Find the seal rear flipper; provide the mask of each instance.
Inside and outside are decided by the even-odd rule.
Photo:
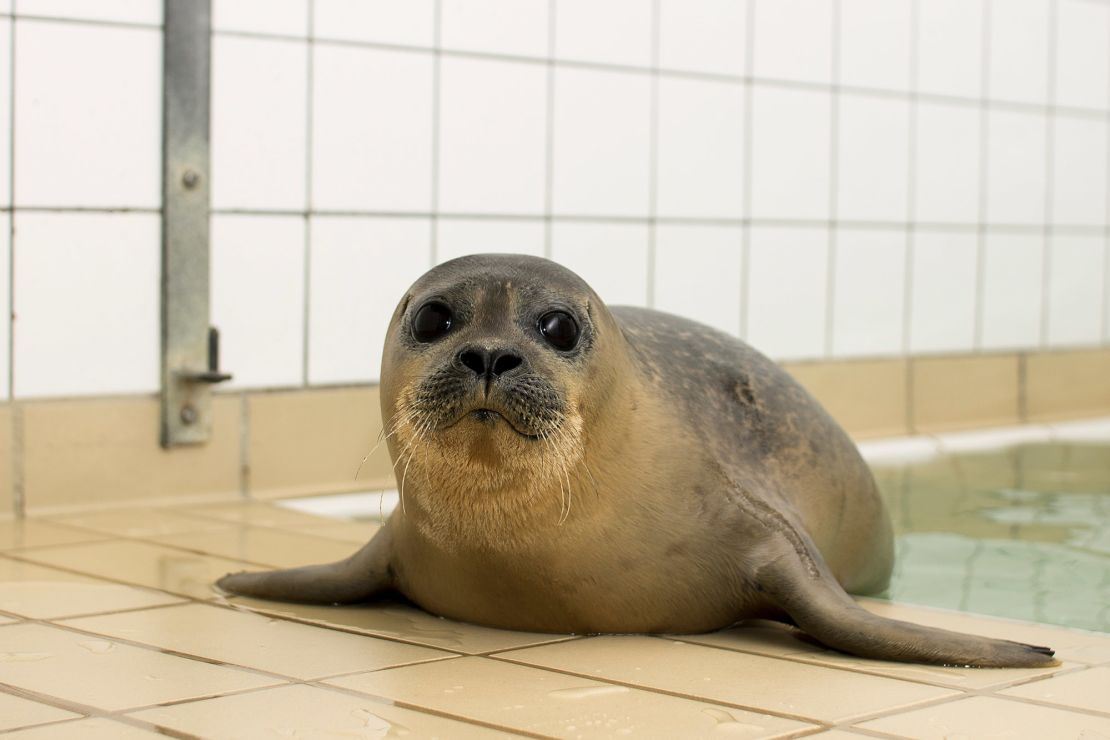
[[[759,569],[756,578],[761,590],[789,614],[801,629],[830,648],[867,658],[942,665],[985,667],[1040,667],[1058,665],[1050,648],[959,633],[881,617],[864,610],[844,591],[832,575],[808,537],[799,534],[795,544],[802,544],[807,550],[802,555],[784,539],[775,544],[782,552]]]
[[[347,559],[329,564],[306,566],[291,569],[260,572],[243,572],[225,575],[216,582],[217,587],[232,594],[270,600],[316,604],[347,604],[365,601],[393,586],[389,560],[390,554],[388,528],[383,526],[364,547]]]

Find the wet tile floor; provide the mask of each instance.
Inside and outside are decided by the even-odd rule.
[[[374,532],[374,523],[337,522],[261,502],[89,513],[0,523],[0,734],[10,738],[253,737],[725,737],[1110,737],[1110,635],[864,600],[866,608],[884,615],[970,632],[1054,646],[1063,663],[1056,668],[987,670],[927,667],[869,661],[826,651],[777,626],[758,624],[706,635],[565,637],[494,630],[439,619],[399,603],[352,608],[310,607],[223,599],[211,590],[211,581],[228,570],[332,560],[350,553]]]

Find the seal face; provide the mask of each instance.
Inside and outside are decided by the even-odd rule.
[[[786,620],[834,648],[869,657],[964,665],[1042,665],[1053,662],[1051,650],[921,627],[876,617],[856,605],[845,592],[868,593],[887,587],[893,554],[890,522],[869,471],[848,437],[806,392],[775,364],[737,339],[687,320],[644,309],[608,307],[577,275],[549,261],[523,256],[477,255],[446,262],[422,276],[406,293],[392,317],[383,355],[381,394],[385,436],[397,473],[402,504],[366,546],[343,562],[288,570],[225,576],[218,584],[229,592],[265,598],[318,603],[355,603],[392,589],[435,614],[498,627],[557,632],[695,632],[722,628],[751,616]]]

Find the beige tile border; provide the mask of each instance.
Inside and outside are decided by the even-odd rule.
[[[381,434],[379,392],[376,385],[220,394],[213,401],[213,439],[208,445],[164,451],[158,445],[158,401],[152,397],[39,400],[0,405],[0,518],[9,517],[22,506],[30,513],[144,503],[261,499],[388,488],[395,485],[385,444],[359,465]],[[858,439],[1103,415],[1110,413],[1110,348],[1025,354],[1007,353],[787,363],[785,367]]]

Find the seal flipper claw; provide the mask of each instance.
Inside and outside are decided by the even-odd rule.
[[[390,551],[388,529],[383,527],[363,548],[347,559],[330,564],[306,566],[291,569],[260,572],[242,572],[225,575],[216,582],[217,587],[231,594],[270,600],[318,604],[348,604],[364,601],[393,586],[389,562]]]
[[[862,608],[848,595],[834,578],[815,547],[803,533],[798,533],[805,539],[807,549],[817,567],[816,576],[797,558],[790,543],[778,542],[782,553],[760,569],[757,578],[763,589],[808,634],[830,648],[866,658],[954,666],[993,667],[1045,667],[1059,664],[1050,648],[959,633],[877,616]]]

